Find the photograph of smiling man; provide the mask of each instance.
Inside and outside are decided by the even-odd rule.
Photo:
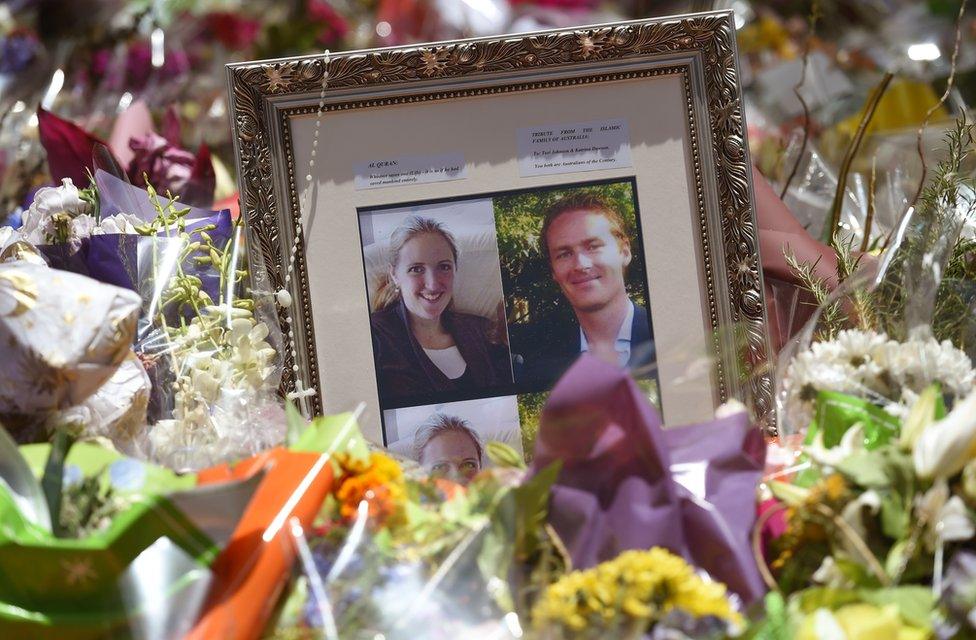
[[[415,399],[476,392],[512,384],[512,372],[506,332],[491,200],[472,200],[464,202],[425,205],[361,212],[360,221],[371,311],[370,321],[380,403],[383,408],[415,403]]]
[[[632,181],[624,181],[519,194],[495,199],[496,220],[500,236],[508,234],[512,219],[521,219],[516,226],[524,236],[521,249],[510,255],[504,248],[521,244],[500,239],[508,307],[509,330],[515,363],[515,378],[519,388],[543,389],[551,385],[584,351],[645,377],[652,372],[655,359],[653,332],[647,307],[647,297]]]

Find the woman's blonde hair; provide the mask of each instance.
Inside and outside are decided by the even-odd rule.
[[[391,234],[388,251],[389,269],[383,272],[380,283],[377,288],[375,299],[373,305],[373,310],[377,311],[387,308],[399,300],[400,294],[388,272],[395,269],[399,261],[401,251],[407,242],[420,235],[427,234],[438,234],[446,241],[450,248],[456,265],[458,260],[458,250],[455,238],[441,223],[429,218],[418,216],[411,216]]]
[[[468,422],[460,417],[436,413],[418,428],[414,436],[413,451],[415,460],[422,463],[423,453],[428,444],[435,438],[446,433],[454,432],[461,433],[469,437],[473,443],[476,450],[479,468],[483,462],[484,448],[480,435],[474,430]]]

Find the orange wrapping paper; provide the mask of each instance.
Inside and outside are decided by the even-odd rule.
[[[295,554],[294,546],[288,538],[288,522],[295,516],[306,529],[312,523],[332,485],[332,469],[321,454],[297,452],[277,448],[241,462],[232,468],[224,465],[199,472],[200,483],[205,484],[249,476],[263,469],[266,474],[225,550],[220,554],[213,566],[214,580],[203,615],[190,633],[186,636],[186,640],[209,640],[215,638],[230,640],[247,640],[259,638],[265,629],[288,579]]]

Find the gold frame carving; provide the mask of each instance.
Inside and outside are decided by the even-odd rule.
[[[683,77],[697,193],[708,311],[717,358],[718,399],[738,398],[746,401],[767,433],[775,433],[775,413],[762,280],[741,89],[738,82],[734,23],[731,12],[713,12],[572,29],[393,48],[228,65],[228,79],[240,188],[241,213],[246,219],[252,257],[263,262],[272,289],[283,288],[299,210],[295,164],[288,120],[295,115],[463,97],[596,82],[678,72]],[[294,389],[294,368],[321,394],[304,245],[299,238],[291,290],[293,327],[286,324],[289,313],[280,313],[286,341],[294,340],[299,362],[294,362],[286,347],[282,392]],[[321,395],[301,401],[307,415],[322,412]],[[329,73],[324,100],[320,100],[324,73]]]

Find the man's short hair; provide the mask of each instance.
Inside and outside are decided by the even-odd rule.
[[[622,247],[630,247],[630,239],[627,233],[624,219],[608,200],[596,194],[584,192],[568,195],[559,199],[546,210],[540,234],[540,250],[548,262],[550,259],[547,236],[551,226],[558,217],[567,212],[579,210],[588,210],[597,212],[604,216],[610,222],[611,232],[617,239]]]

